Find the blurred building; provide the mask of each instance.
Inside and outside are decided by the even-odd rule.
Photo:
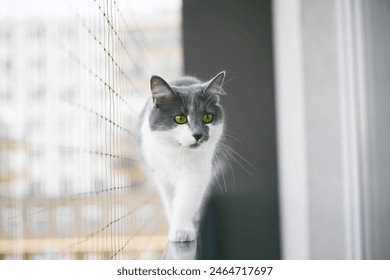
[[[166,242],[164,217],[158,198],[151,189],[147,177],[140,164],[135,145],[138,116],[148,95],[148,82],[151,74],[165,75],[168,79],[180,75],[182,70],[180,38],[180,8],[177,2],[165,9],[164,17],[156,18],[150,13],[159,13],[158,6],[152,12],[136,2],[129,5],[123,1],[100,1],[77,5],[69,1],[64,5],[54,1],[46,11],[33,11],[28,15],[13,14],[12,3],[4,8],[10,12],[0,22],[0,259],[73,258],[158,258]]]

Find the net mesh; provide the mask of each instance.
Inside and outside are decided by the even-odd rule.
[[[137,148],[137,130],[139,115],[148,96],[148,82],[151,74],[160,74],[170,78],[181,74],[180,20],[178,0],[158,9],[153,1],[98,0],[72,1],[19,1],[13,3],[2,3],[3,13],[0,22],[0,188],[0,259],[126,259],[159,258],[166,244],[166,227],[162,207],[142,166]],[[17,9],[24,4],[26,9]]]

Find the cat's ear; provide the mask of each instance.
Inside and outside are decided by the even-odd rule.
[[[150,84],[152,94],[153,102],[157,107],[163,103],[164,102],[168,100],[172,97],[173,93],[173,91],[166,81],[160,77],[155,75],[151,77]]]
[[[213,78],[208,82],[204,92],[219,94],[225,95],[226,94],[222,87],[224,80],[226,72],[224,71],[223,71],[219,73]]]

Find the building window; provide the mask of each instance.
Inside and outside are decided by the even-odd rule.
[[[65,87],[61,89],[60,90],[60,99],[64,100],[62,101],[73,102],[75,99],[76,95],[76,91],[74,86],[67,86],[69,87]]]
[[[95,191],[97,191],[98,192],[103,190],[108,188],[107,187],[105,184],[103,179],[101,178],[95,178],[95,185],[94,183]]]
[[[22,218],[20,209],[19,209],[12,207],[5,207],[1,209],[1,224],[3,232],[8,233],[6,234],[16,235],[17,233],[18,225],[21,225],[21,222]]]
[[[0,91],[0,100],[6,102],[10,101],[12,99],[13,93],[12,89],[10,88],[1,88]]]
[[[29,160],[34,161],[39,161],[43,159],[44,157],[44,148],[39,146],[33,146],[29,151]]]
[[[37,118],[31,118],[28,122],[27,124],[26,131],[27,134],[40,134],[44,128],[44,120]]]
[[[40,56],[37,57],[31,60],[31,67],[32,71],[40,72],[44,70],[45,64],[45,62],[44,57]]]
[[[82,208],[82,224],[84,225],[84,229],[88,232],[92,232],[96,231],[99,227],[100,223],[99,224],[100,220],[99,217],[101,214],[98,207],[95,205],[88,205]]]
[[[33,26],[29,31],[28,29],[28,36],[29,36],[31,40],[35,40],[39,42],[42,41],[45,35],[45,27],[42,25],[35,25],[37,26]]]
[[[0,30],[0,40],[4,42],[8,42],[10,41],[12,37],[12,33],[10,29],[7,28],[7,30]]]
[[[32,91],[30,93],[30,99],[33,101],[40,101],[44,99],[46,94],[46,90],[45,86],[41,85],[38,86],[32,89]]]
[[[33,180],[29,182],[29,193],[30,197],[38,197],[42,196],[43,192],[43,183],[41,181],[37,180]]]
[[[56,228],[58,233],[64,235],[68,235],[74,233],[76,229],[76,215],[74,209],[68,206],[63,206],[65,207],[61,207],[57,208],[56,213]]]
[[[0,62],[0,67],[1,67],[0,69],[2,73],[5,73],[10,74],[10,71],[11,73],[13,67],[11,59],[6,59]]]
[[[48,211],[46,208],[40,207],[31,207],[28,212],[28,215],[30,223],[30,230],[32,234],[37,235],[42,235],[48,233],[49,227],[49,216]]]
[[[11,170],[10,156],[9,153],[1,153],[0,156],[0,174],[6,174],[10,172]]]
[[[72,194],[73,188],[73,186],[71,178],[61,178],[60,181],[60,192],[61,196],[67,196],[71,194]]]

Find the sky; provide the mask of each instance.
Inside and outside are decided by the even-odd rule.
[[[68,1],[59,0],[0,0],[0,20],[7,19],[22,19],[37,18],[46,19],[72,16],[73,14],[69,7],[70,6],[78,6],[78,11],[84,11],[88,14],[88,8],[94,0],[66,0]],[[158,0],[133,0],[129,1],[123,0],[117,0],[117,4],[131,6],[137,9],[137,14],[141,16],[148,16],[162,14],[168,10],[172,11],[172,9],[180,9],[182,0],[166,0],[162,1]],[[103,1],[97,1],[98,3]]]

